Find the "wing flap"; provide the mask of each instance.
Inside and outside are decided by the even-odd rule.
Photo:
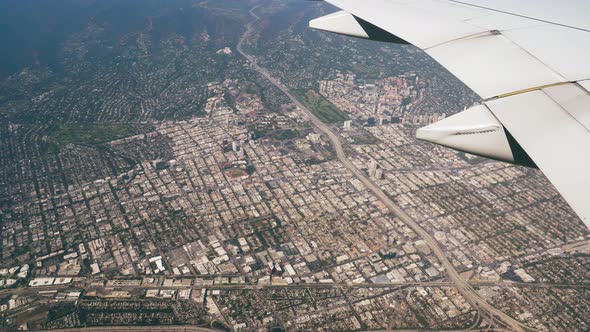
[[[590,91],[590,80],[587,80],[583,81],[578,81],[577,83],[587,91]]]
[[[577,121],[588,130],[590,130],[590,95],[586,90],[577,84],[564,84],[566,85],[555,86],[541,90],[557,103]]]
[[[502,35],[491,33],[479,36],[452,41],[426,50],[426,52],[445,67],[484,99],[495,97],[511,92],[565,81],[565,79],[556,73],[518,46]]]
[[[509,39],[549,68],[563,77],[568,81],[572,82],[590,78],[590,65],[588,65],[590,54],[590,32],[573,29],[555,25],[545,24],[545,25],[520,29],[507,30],[502,32],[504,36]]]
[[[582,30],[590,31],[590,22],[586,14],[590,12],[590,2],[583,0],[562,0],[558,1],[550,0],[520,0],[516,1],[512,0],[450,0],[450,1],[502,13],[524,18],[528,18],[556,25],[560,25]]]

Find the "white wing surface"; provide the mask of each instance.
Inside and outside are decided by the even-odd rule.
[[[483,104],[417,131],[418,138],[464,151],[500,160],[526,165],[535,165],[542,170],[590,229],[590,21],[587,16],[590,11],[590,1],[582,0],[367,0],[325,0],[343,10],[338,13],[319,18],[310,22],[312,28],[370,39],[410,43],[422,49],[467,85],[484,100]]]

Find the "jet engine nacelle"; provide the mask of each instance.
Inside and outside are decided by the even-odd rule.
[[[485,105],[478,105],[435,123],[417,130],[416,137],[419,139],[430,142],[461,151],[492,159],[529,167],[536,167],[536,165],[512,136]]]
[[[362,19],[344,11],[341,11],[315,19],[309,22],[309,26],[312,28],[324,31],[331,32],[343,35],[378,41],[402,44],[408,44],[408,42]]]

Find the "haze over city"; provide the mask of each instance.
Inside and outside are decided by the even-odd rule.
[[[314,331],[389,330],[584,331],[590,330],[590,231],[540,170],[482,158],[415,139],[417,129],[451,116],[482,99],[422,51],[413,46],[356,39],[309,29],[309,20],[337,11],[332,5],[317,1],[277,0],[47,0],[3,0],[0,9],[0,330],[99,331],[134,326],[137,330]]]

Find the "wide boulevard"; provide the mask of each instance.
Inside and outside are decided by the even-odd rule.
[[[256,21],[260,18],[255,14],[256,6],[250,12],[254,19],[248,25],[237,46],[237,51],[250,62],[253,69],[257,71],[286,95],[300,110],[304,112],[317,131],[325,135],[330,141],[336,151],[338,160],[360,181],[397,217],[422,237],[445,268],[449,278],[464,297],[476,308],[481,312],[485,313],[490,320],[498,320],[515,331],[523,331],[532,330],[505,313],[495,308],[478,295],[478,294],[470,284],[460,276],[448,259],[441,248],[431,235],[399,207],[376,185],[360,170],[347,158],[339,138],[333,133],[329,127],[318,118],[304,105],[295,98],[289,91],[289,89],[282,84],[276,79],[265,69],[259,66],[254,56],[251,55],[243,50],[243,42],[253,33]]]

